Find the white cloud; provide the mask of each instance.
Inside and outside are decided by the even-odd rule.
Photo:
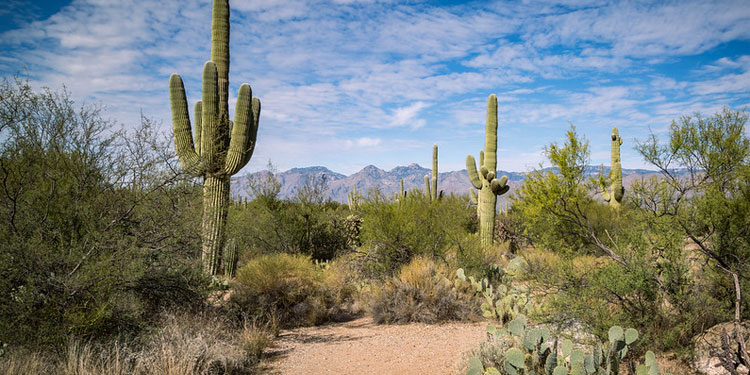
[[[249,82],[263,103],[258,153],[264,161],[283,151],[284,162],[299,167],[299,159],[320,158],[315,164],[333,163],[336,148],[369,149],[355,158],[377,158],[393,165],[418,160],[411,150],[426,149],[434,142],[445,142],[462,151],[454,154],[476,153],[483,133],[487,94],[498,94],[503,141],[514,155],[508,162],[520,167],[538,162],[538,151],[530,147],[560,138],[569,121],[578,125],[582,131],[596,132],[615,123],[626,129],[642,129],[650,125],[661,126],[684,111],[709,110],[727,105],[736,107],[750,102],[750,55],[736,52],[729,56],[719,56],[682,74],[678,63],[730,42],[750,40],[750,8],[741,1],[729,0],[710,3],[693,0],[666,3],[575,1],[498,2],[443,6],[426,3],[367,0],[233,1],[230,78],[232,97],[241,82]],[[200,69],[209,56],[210,30],[210,2],[206,0],[77,0],[49,18],[0,35],[0,44],[6,53],[0,59],[0,71],[7,76],[28,67],[33,84],[58,88],[64,84],[80,100],[105,102],[111,114],[127,124],[136,122],[141,110],[169,125],[167,82],[170,72],[182,74],[191,103],[200,98]],[[392,150],[410,150],[395,155]]]

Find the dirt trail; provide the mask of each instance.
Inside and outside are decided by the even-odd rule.
[[[480,343],[486,339],[485,328],[487,323],[453,323],[437,325],[414,324],[400,325],[375,325],[371,318],[367,317],[344,323],[339,323],[316,327],[309,327],[283,331],[276,341],[276,346],[271,352],[272,357],[267,364],[268,373],[281,375],[304,374],[308,375],[323,374],[356,374],[360,375],[455,374],[459,373],[459,367],[466,352],[478,347]]]

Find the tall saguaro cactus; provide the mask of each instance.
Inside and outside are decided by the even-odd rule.
[[[492,246],[493,238],[497,197],[508,192],[510,187],[507,183],[507,175],[496,179],[497,149],[497,130],[498,126],[497,97],[493,94],[488,98],[484,153],[480,153],[480,165],[478,174],[475,160],[472,155],[468,155],[466,161],[468,177],[473,186],[479,190],[478,199],[478,210],[480,218],[480,238],[482,246],[487,247]]]
[[[221,263],[229,198],[230,176],[238,172],[250,160],[255,146],[260,112],[260,100],[252,97],[251,87],[245,83],[239,88],[234,122],[229,120],[228,107],[229,35],[229,0],[214,0],[212,14],[211,60],[205,63],[203,70],[202,100],[195,104],[194,131],[193,137],[184,86],[180,76],[174,73],[170,78],[170,99],[176,150],[180,163],[186,171],[197,177],[203,177],[202,260],[204,273],[218,275]]]
[[[622,172],[620,151],[620,147],[623,143],[622,139],[619,135],[617,127],[613,127],[611,137],[611,166],[610,175],[611,185],[609,191],[604,181],[600,182],[602,190],[602,195],[605,201],[609,202],[610,207],[614,209],[619,209],[624,193],[624,189],[622,177]]]

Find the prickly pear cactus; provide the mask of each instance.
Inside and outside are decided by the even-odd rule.
[[[493,93],[488,100],[484,154],[480,153],[479,174],[473,155],[468,155],[466,161],[468,178],[474,187],[479,190],[479,197],[478,202],[480,221],[480,238],[483,247],[490,247],[493,243],[497,196],[507,193],[510,187],[507,183],[508,177],[496,178],[497,150],[497,130],[498,126],[497,105],[497,98]]]
[[[214,0],[212,17],[211,60],[206,63],[203,70],[202,101],[196,102],[192,135],[187,100],[182,78],[177,74],[172,74],[169,84],[175,146],[180,164],[189,173],[197,177],[203,177],[202,260],[204,273],[216,276],[221,266],[221,253],[225,239],[225,227],[229,202],[229,179],[249,162],[255,146],[260,112],[260,100],[252,97],[251,88],[247,83],[239,88],[234,122],[229,121],[228,98],[229,46],[229,0]]]
[[[606,181],[600,178],[600,186],[602,191],[602,195],[605,201],[609,202],[610,207],[614,209],[619,209],[624,193],[624,189],[622,177],[622,172],[620,150],[623,141],[618,132],[617,128],[613,126],[611,137],[611,164],[610,177],[611,185],[608,189],[606,185]]]
[[[520,374],[570,375],[618,375],[619,365],[638,340],[638,332],[632,328],[625,330],[617,326],[611,327],[609,333],[609,341],[603,345],[597,345],[590,355],[575,347],[572,341],[565,339],[561,341],[558,348],[558,338],[553,339],[548,329],[544,327],[528,327],[525,317],[520,316],[508,324],[507,329],[499,329],[490,323],[487,328],[487,332],[490,337],[504,335],[512,343],[512,347],[506,350],[498,367],[484,367],[481,360],[477,357],[470,359],[467,374],[486,374],[489,369],[501,374],[515,375]],[[653,351],[646,352],[645,363],[636,367],[636,375],[658,375],[659,371]]]

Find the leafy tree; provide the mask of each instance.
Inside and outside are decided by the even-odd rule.
[[[724,273],[731,281],[734,291],[734,319],[737,326],[742,316],[742,297],[743,283],[748,277],[748,262],[750,258],[750,145],[745,126],[749,115],[745,113],[726,109],[706,119],[699,114],[685,116],[670,125],[668,143],[662,144],[654,133],[647,141],[638,144],[637,149],[648,163],[659,169],[663,178],[637,187],[635,192],[640,206],[650,214],[651,220],[664,219],[681,231],[714,268]],[[740,345],[744,363],[750,363],[741,330],[736,328],[737,339]]]
[[[65,335],[94,336],[137,329],[149,315],[170,303],[192,303],[200,300],[202,279],[192,259],[197,255],[198,238],[185,228],[194,227],[196,189],[182,175],[174,173],[176,161],[169,150],[167,137],[158,137],[151,122],[144,118],[139,128],[129,134],[116,129],[114,123],[103,118],[101,110],[93,106],[76,107],[67,92],[35,91],[24,81],[5,79],[0,84],[0,111],[2,142],[0,146],[0,243],[4,244],[0,257],[0,341],[16,344],[61,344]]]

